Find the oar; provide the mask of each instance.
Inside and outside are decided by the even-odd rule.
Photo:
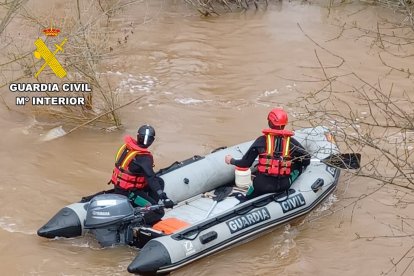
[[[208,218],[216,206],[218,202],[222,201],[224,199],[232,192],[233,188],[230,186],[222,186],[218,188],[217,188],[214,193],[217,196],[213,197],[214,202],[207,214],[205,218],[206,219]]]
[[[360,169],[361,155],[360,153],[345,153],[343,154],[333,154],[319,161],[326,164],[330,166],[337,167],[343,169]]]

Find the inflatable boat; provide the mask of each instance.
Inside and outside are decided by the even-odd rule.
[[[64,207],[51,220],[38,230],[38,235],[46,238],[82,236],[86,231],[91,231],[102,245],[127,244],[141,248],[140,252],[128,267],[128,272],[143,274],[164,274],[179,268],[194,261],[261,234],[275,227],[307,214],[320,204],[336,188],[341,168],[359,169],[360,154],[340,154],[327,128],[319,126],[296,131],[294,137],[305,147],[312,157],[311,163],[292,185],[289,190],[281,194],[268,194],[246,201],[240,201],[238,195],[245,193],[247,189],[235,185],[235,167],[224,163],[224,156],[230,154],[237,159],[242,157],[253,141],[226,148],[220,148],[205,156],[195,156],[181,162],[176,162],[169,167],[161,170],[156,174],[165,181],[165,192],[177,204],[173,209],[169,209],[161,221],[152,226],[144,225],[142,213],[163,206],[154,206],[143,208],[133,208],[126,197],[106,191],[84,198],[79,202]],[[255,171],[254,164],[250,170]]]

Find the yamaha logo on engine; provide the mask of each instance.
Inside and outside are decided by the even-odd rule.
[[[269,219],[271,218],[269,211],[265,207],[257,210],[255,210],[246,214],[247,215],[240,216],[227,222],[226,223],[229,229],[232,234],[239,231],[244,229],[253,225]]]
[[[95,216],[110,216],[110,212],[104,211],[92,211],[92,215]]]
[[[279,203],[284,213],[291,211],[302,206],[306,205],[305,199],[304,198],[302,194],[300,194],[290,197],[287,198],[287,199]]]

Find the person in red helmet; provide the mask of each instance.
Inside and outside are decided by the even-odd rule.
[[[169,199],[164,191],[164,183],[162,179],[156,176],[153,170],[153,157],[151,153],[148,149],[155,139],[155,131],[153,127],[149,125],[142,125],[137,132],[137,140],[128,135],[124,139],[125,144],[122,145],[116,154],[115,163],[110,183],[114,184],[115,193],[124,195],[128,197],[134,207],[140,206],[142,207],[157,204],[159,200],[162,200],[166,208],[173,208],[173,202]],[[165,213],[162,208],[157,210],[146,212],[143,217],[147,225],[152,225],[161,219]]]
[[[230,155],[225,155],[225,163],[233,165],[243,168],[250,168],[258,155],[259,159],[257,170],[257,174],[253,181],[253,189],[249,189],[244,200],[248,200],[266,193],[277,193],[287,191],[291,184],[304,170],[310,163],[310,155],[297,140],[292,137],[295,133],[284,129],[288,122],[288,115],[282,108],[275,108],[270,111],[267,117],[269,128],[263,130],[263,135],[257,138],[246,153],[241,159],[237,160]]]

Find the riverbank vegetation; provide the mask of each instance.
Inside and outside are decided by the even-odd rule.
[[[272,3],[282,2],[282,0],[184,0],[187,4],[197,10],[202,16],[210,16],[219,15],[228,12],[242,12],[251,9],[265,9]],[[405,14],[407,15],[407,19],[412,26],[413,24],[414,1],[410,0],[359,0],[362,2],[371,5],[380,5],[388,8],[394,11]],[[322,1],[316,1],[322,5],[326,5],[329,11],[333,8],[342,5],[346,5],[355,1],[331,0]],[[311,3],[314,1],[302,0],[302,3]]]
[[[302,96],[289,106],[294,110],[301,110],[296,115],[295,126],[299,128],[306,125],[326,125],[334,132],[336,140],[342,151],[362,152],[362,165],[359,171],[345,174],[345,185],[341,202],[326,212],[323,216],[335,213],[349,211],[351,225],[354,218],[354,214],[364,201],[374,201],[388,209],[390,214],[397,212],[397,223],[385,223],[392,234],[376,234],[376,230],[371,230],[372,235],[355,233],[355,239],[370,242],[383,239],[402,239],[411,244],[414,236],[413,216],[407,212],[414,202],[414,96],[413,91],[414,73],[414,31],[411,11],[406,10],[394,19],[388,18],[379,20],[373,29],[366,28],[355,22],[344,22],[338,26],[338,35],[327,41],[332,42],[345,36],[349,39],[362,40],[367,43],[378,58],[378,64],[386,68],[385,73],[378,76],[376,81],[368,80],[363,75],[352,70],[352,65],[333,48],[327,47],[325,41],[319,41],[306,31],[306,26],[298,25],[304,36],[313,43],[314,66],[302,67],[308,73],[288,79],[304,85],[311,83],[312,89],[298,91]],[[397,271],[400,276],[413,270],[412,261],[413,246],[401,248],[401,255],[390,258],[389,270],[380,275],[390,275]],[[352,194],[352,182],[365,183],[361,178],[371,179],[366,183],[377,183],[366,188],[366,192],[362,194]],[[376,220],[380,214],[372,213],[372,219]],[[401,3],[398,7],[404,7]],[[284,76],[278,76],[285,80]],[[343,222],[342,218],[339,227]]]
[[[385,183],[409,189],[414,191],[414,98],[411,91],[402,90],[395,85],[393,78],[410,82],[414,81],[412,62],[403,62],[399,65],[390,65],[386,60],[386,55],[393,55],[402,60],[412,60],[414,56],[413,48],[414,34],[409,27],[387,21],[378,24],[378,30],[369,30],[355,26],[348,28],[341,26],[340,35],[352,30],[359,32],[361,36],[371,40],[371,48],[377,48],[379,61],[388,68],[388,72],[383,76],[378,76],[378,81],[374,83],[367,81],[361,76],[354,72],[346,69],[347,61],[338,54],[322,46],[303,30],[302,26],[298,25],[304,35],[314,43],[315,47],[314,51],[315,67],[307,67],[313,74],[307,76],[307,80],[320,87],[311,91],[301,91],[302,97],[298,99],[297,110],[303,110],[299,117],[313,125],[327,125],[335,132],[337,140],[341,143],[343,148],[352,150],[356,152],[367,152],[366,156],[375,156],[373,160],[365,160],[365,165],[358,175],[379,180]],[[336,61],[332,64],[325,64],[319,56],[324,54],[330,56]],[[303,82],[303,79],[295,79],[296,82]]]

